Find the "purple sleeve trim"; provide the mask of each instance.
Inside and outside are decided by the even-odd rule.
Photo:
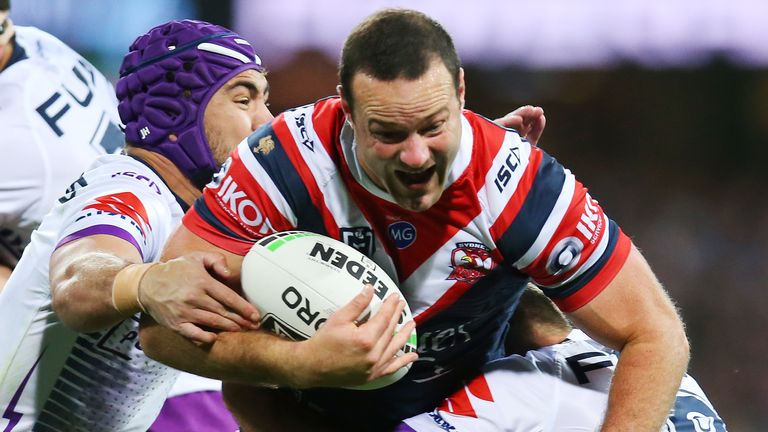
[[[94,225],[78,231],[67,236],[56,245],[55,250],[64,245],[75,240],[89,236],[102,234],[103,235],[111,235],[120,238],[129,242],[135,247],[144,260],[143,252],[140,246],[132,235],[122,228],[111,225]]]

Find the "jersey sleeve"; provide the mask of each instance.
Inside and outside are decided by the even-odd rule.
[[[145,263],[158,258],[162,245],[172,229],[170,210],[158,187],[153,184],[146,186],[138,180],[146,177],[137,176],[123,180],[97,178],[89,180],[87,173],[72,184],[59,200],[59,205],[52,210],[64,219],[56,245],[56,249],[75,240],[94,235],[109,235],[120,238],[132,244],[140,254]],[[99,180],[106,184],[100,185],[91,183]]]
[[[287,163],[279,162],[280,143],[272,127],[267,124],[239,144],[212,182],[206,186],[201,196],[183,218],[183,223],[190,231],[214,245],[230,252],[240,255],[245,255],[255,241],[273,232],[295,229],[297,225],[297,219],[287,200],[284,186],[285,180],[294,169]]]
[[[507,262],[530,277],[564,311],[573,311],[588,303],[610,283],[626,261],[632,242],[605,213],[599,203],[575,177],[552,157],[542,150],[518,139],[509,140],[517,171],[505,174],[506,188],[499,188],[497,199],[506,204],[499,206],[499,215],[492,229],[497,237],[497,246]]]

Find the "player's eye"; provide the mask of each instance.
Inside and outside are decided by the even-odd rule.
[[[445,121],[441,121],[430,125],[422,129],[420,132],[423,135],[434,135],[438,133],[442,130],[442,128],[445,123]]]

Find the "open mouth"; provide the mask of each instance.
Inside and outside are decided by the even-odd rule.
[[[436,170],[436,166],[433,166],[428,169],[416,172],[396,170],[395,173],[398,179],[408,188],[420,188],[425,186],[430,181]]]

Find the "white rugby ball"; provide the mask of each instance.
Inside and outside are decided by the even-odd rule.
[[[359,318],[361,321],[376,313],[385,299],[392,294],[404,299],[398,287],[381,267],[362,253],[342,242],[319,234],[301,231],[287,231],[274,234],[256,242],[245,257],[242,266],[241,282],[245,297],[256,306],[262,317],[262,327],[293,340],[304,340],[312,336],[332,313],[348,303],[368,284],[373,285],[375,293],[369,306]],[[395,382],[404,376],[410,368],[410,363],[393,374],[375,380],[363,385],[349,388],[367,390],[380,388]],[[417,337],[414,329],[406,345],[396,354],[399,356],[417,350]],[[407,303],[397,325],[396,332],[400,330],[404,324],[413,318]]]

